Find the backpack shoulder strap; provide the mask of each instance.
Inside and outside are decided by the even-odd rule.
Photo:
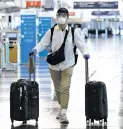
[[[73,52],[74,50],[75,62],[74,67],[77,63],[78,55],[76,52],[77,47],[76,46],[74,43],[74,34],[75,28],[72,27],[71,30],[72,36],[72,40],[74,47]]]
[[[53,33],[54,31],[54,27],[58,24],[55,24],[51,29],[51,43],[52,41]]]
[[[75,28],[73,27],[71,27],[72,38],[73,44],[74,42],[74,32]]]
[[[74,34],[75,28],[73,27],[71,27],[72,39],[73,45],[74,43]],[[74,51],[75,53],[77,48],[75,44],[74,49]]]
[[[51,39],[50,39],[52,43],[53,31],[54,33],[54,27],[52,27],[51,30]]]

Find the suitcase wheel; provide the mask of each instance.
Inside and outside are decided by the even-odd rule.
[[[36,118],[36,122],[38,122],[38,118]]]
[[[103,121],[101,119],[100,121],[99,119],[99,123],[101,126]]]
[[[86,124],[89,124],[89,118],[86,118]]]
[[[27,124],[27,121],[23,121],[22,123],[23,125]]]
[[[11,129],[15,128],[14,127],[14,120],[11,119],[12,124],[11,125]]]
[[[91,119],[91,124],[94,124],[94,119]]]
[[[38,118],[36,118],[36,127],[38,127]]]
[[[14,121],[15,120],[11,119],[12,124],[13,126]]]
[[[11,128],[12,129],[14,129],[14,125],[12,123]]]
[[[37,128],[38,126],[38,122],[37,121],[35,125],[36,125]]]
[[[107,118],[104,118],[104,124],[107,124]]]

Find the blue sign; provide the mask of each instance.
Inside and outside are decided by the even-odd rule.
[[[52,20],[51,17],[39,17],[39,25],[38,38],[38,43],[40,41],[47,31],[51,28],[52,24]],[[41,55],[39,56],[43,57],[47,55],[48,51],[46,50],[45,50],[39,54]]]
[[[74,7],[72,8],[77,9],[118,9],[118,2],[116,1],[112,2],[74,2]]]
[[[28,57],[29,53],[36,44],[36,15],[21,15],[21,63],[28,63]]]
[[[93,11],[91,14],[95,16],[109,16],[116,15],[120,15],[120,12],[118,11]]]

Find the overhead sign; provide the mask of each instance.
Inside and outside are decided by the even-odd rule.
[[[41,7],[41,2],[39,1],[26,1],[26,7],[38,7],[36,8]]]
[[[118,9],[118,1],[114,1],[112,2],[74,2],[74,9]]]
[[[54,9],[54,5],[42,5],[42,9],[45,11],[53,11]]]
[[[75,12],[69,12],[69,16],[75,16]]]
[[[120,12],[118,11],[93,11],[91,14],[95,16],[109,16],[116,15],[120,15]]]
[[[14,0],[0,0],[0,2],[14,2]]]

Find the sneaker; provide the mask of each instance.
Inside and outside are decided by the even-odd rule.
[[[63,124],[68,124],[69,122],[67,118],[66,114],[61,114],[60,117],[60,123]]]
[[[61,109],[56,117],[56,119],[60,119],[61,115]]]

